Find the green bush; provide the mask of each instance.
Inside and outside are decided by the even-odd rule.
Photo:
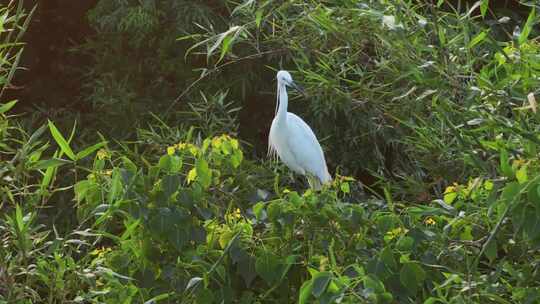
[[[244,160],[238,141],[226,135],[206,139],[198,143],[187,137],[178,144],[149,149],[136,160],[130,159],[125,151],[112,151],[99,144],[77,153],[72,150],[51,122],[49,128],[67,159],[36,160],[36,170],[58,170],[53,178],[60,176],[86,154],[94,156],[91,166],[75,169],[81,173],[72,188],[54,190],[74,194],[77,219],[65,236],[40,224],[39,211],[30,202],[39,192],[22,195],[18,201],[24,206],[8,212],[2,225],[6,238],[3,246],[9,254],[3,257],[11,267],[7,273],[18,273],[12,280],[20,284],[7,296],[7,300],[26,296],[22,286],[31,287],[34,299],[70,300],[109,302],[159,299],[169,302],[200,303],[238,302],[243,303],[292,302],[307,303],[311,302],[330,303],[339,299],[344,303],[415,303],[419,301],[450,303],[478,303],[482,301],[539,299],[536,289],[522,288],[537,280],[532,268],[537,255],[529,253],[531,246],[537,246],[538,232],[536,220],[539,180],[537,176],[538,164],[530,162],[501,163],[501,170],[507,171],[507,180],[474,179],[465,185],[456,184],[446,189],[444,197],[430,205],[366,199],[359,201],[353,199],[350,179],[338,176],[332,186],[319,193],[308,191],[302,194],[274,186],[278,196],[268,195],[272,185],[270,173],[255,170],[252,162]],[[42,185],[45,175],[34,183]]]

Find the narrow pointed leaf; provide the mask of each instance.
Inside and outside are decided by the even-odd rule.
[[[76,159],[82,159],[86,157],[94,152],[105,145],[106,143],[107,142],[102,142],[88,147],[81,151],[77,153],[76,157],[78,158]]]
[[[60,132],[56,127],[53,122],[49,120],[48,124],[51,134],[61,149],[71,160],[75,161],[77,158],[73,151],[66,140]]]
[[[11,101],[1,105],[0,108],[0,114],[2,114],[10,110],[17,102],[17,100],[12,100],[14,101]]]
[[[50,159],[37,161],[34,165],[30,168],[36,170],[41,170],[51,168],[55,168],[65,164],[71,163],[71,161],[63,159],[57,158],[54,158]]]

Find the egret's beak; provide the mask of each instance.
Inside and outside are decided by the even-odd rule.
[[[291,81],[290,86],[295,89],[299,92],[305,97],[306,97],[306,94],[302,87],[298,85],[294,82],[292,82]]]

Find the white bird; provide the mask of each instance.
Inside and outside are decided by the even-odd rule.
[[[289,72],[281,70],[277,74],[277,97],[276,114],[271,126],[269,136],[269,155],[275,157],[277,154],[282,162],[295,172],[306,176],[311,187],[316,190],[320,189],[322,184],[329,183],[332,179],[328,171],[323,151],[314,133],[307,123],[296,115],[287,111],[288,103],[287,86],[292,87],[302,92],[300,88],[294,83]]]

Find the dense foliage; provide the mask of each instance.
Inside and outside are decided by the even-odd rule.
[[[16,102],[4,102],[0,108],[0,211],[0,303],[439,303],[539,303],[540,185],[538,89],[540,80],[540,45],[537,40],[538,5],[528,4],[525,18],[501,16],[485,0],[461,8],[446,3],[420,4],[404,1],[192,1],[100,1],[87,17],[98,34],[77,50],[94,56],[83,98],[94,108],[82,128],[69,118],[32,128],[27,120],[7,115]],[[251,126],[265,120],[253,111],[253,98],[273,115],[273,71],[266,66],[288,68],[309,93],[308,101],[292,100],[292,108],[307,119],[321,139],[336,179],[319,193],[303,189],[306,185],[292,178],[284,167],[254,157],[262,148]],[[29,18],[14,1],[0,8],[1,91],[9,85],[22,49],[18,42]],[[376,183],[362,185],[351,176],[363,176],[369,171]]]

